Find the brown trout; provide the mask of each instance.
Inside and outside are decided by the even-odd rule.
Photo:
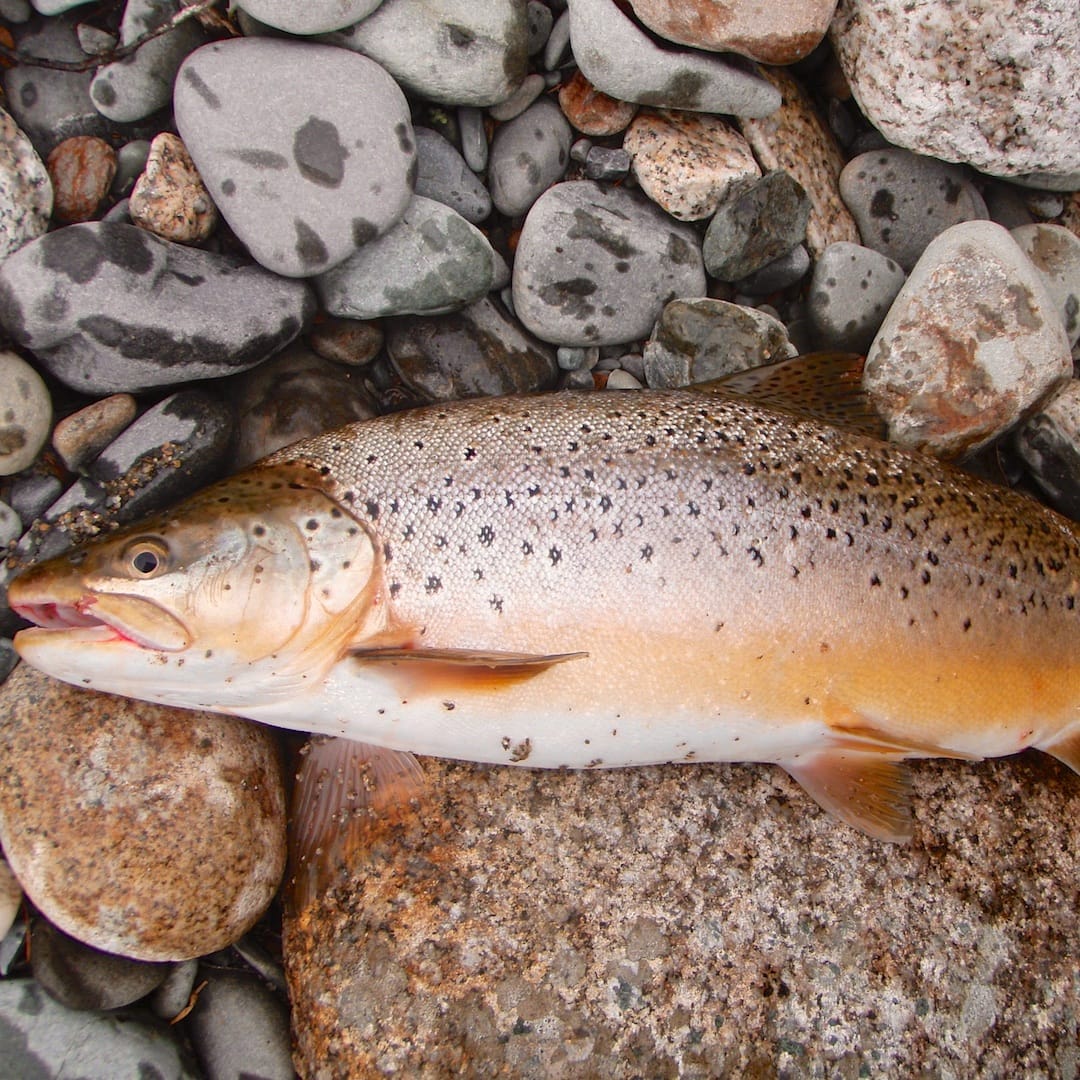
[[[779,763],[829,812],[879,838],[902,842],[912,832],[905,758],[940,756],[974,759],[1039,747],[1080,772],[1080,530],[1027,498],[877,440],[732,396],[689,389],[475,400],[384,416],[300,442],[144,523],[30,570],[11,584],[10,604],[36,626],[16,635],[19,654],[39,669],[77,685],[345,738],[390,751],[391,774],[408,775],[412,753],[532,767],[595,768],[671,762],[757,761]]]

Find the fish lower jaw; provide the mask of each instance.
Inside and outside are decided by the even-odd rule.
[[[18,632],[13,639],[16,650],[23,659],[35,666],[34,656],[43,647],[53,654],[58,649],[70,650],[79,647],[120,643],[139,646],[114,627],[98,621],[92,624],[74,625],[33,626]]]

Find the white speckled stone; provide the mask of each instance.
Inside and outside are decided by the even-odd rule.
[[[1075,0],[1029,0],[1023,3],[1002,3],[998,0],[961,0],[945,5],[936,0],[841,0],[829,35],[856,100],[875,127],[893,143],[946,161],[963,162],[995,175],[1039,174],[1045,186],[1080,169],[1080,93],[1080,21]]]
[[[976,449],[1001,433],[1071,377],[1073,367],[1067,335],[1040,274],[1004,228],[988,221],[971,221],[951,227],[930,243],[899,293],[868,353],[863,383],[895,442],[952,457]]]
[[[132,222],[166,240],[178,243],[198,243],[207,240],[219,222],[217,209],[181,139],[169,132],[161,132],[153,141],[145,167],[130,195],[128,210]]]
[[[44,233],[48,227],[53,201],[52,185],[45,166],[28,139],[7,112],[0,110],[0,261],[26,243]]]
[[[42,379],[30,365],[14,352],[4,351],[0,353],[0,477],[21,471],[31,465],[49,436],[52,408],[50,395]]]

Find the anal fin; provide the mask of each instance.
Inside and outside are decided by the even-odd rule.
[[[811,754],[796,762],[781,762],[782,767],[826,810],[846,823],[878,839],[899,844],[910,840],[912,831],[910,771],[897,756],[871,750],[856,750],[843,748],[826,750]]]
[[[1056,758],[1075,772],[1080,774],[1080,730],[1075,730],[1050,742],[1041,744],[1038,748]]]
[[[290,865],[291,869],[290,900],[294,911],[301,912],[345,870],[354,867],[370,844],[377,828],[388,826],[409,812],[424,787],[424,774],[414,755],[341,738],[314,735],[302,752],[303,758],[294,786],[289,831]]]

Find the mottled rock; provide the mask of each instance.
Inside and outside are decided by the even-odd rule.
[[[108,143],[97,137],[81,135],[71,137],[58,144],[49,154],[46,163],[54,194],[53,213],[56,221],[63,224],[88,221],[95,217],[99,206],[110,189],[116,169],[116,153]]]
[[[898,295],[870,349],[864,373],[864,385],[894,441],[950,457],[978,448],[1015,423],[1022,415],[1063,384],[1073,372],[1068,340],[1055,306],[1039,274],[1006,230],[992,222],[975,221],[953,226],[930,243]]]
[[[30,241],[43,234],[48,227],[53,203],[52,185],[47,170],[29,140],[7,113],[0,108],[0,261]]]
[[[325,318],[317,322],[312,328],[306,339],[314,352],[325,359],[341,364],[360,367],[369,364],[376,358],[383,346],[383,334],[378,322],[366,322],[349,319]]]
[[[391,319],[386,324],[388,353],[394,369],[408,388],[430,401],[531,392],[553,388],[558,371],[553,350],[524,331],[519,323],[497,302],[487,297],[455,313],[426,319]]]
[[[52,404],[49,392],[40,376],[29,364],[14,352],[3,350],[0,354],[0,476],[7,476],[29,467],[48,438],[52,412]]]
[[[828,246],[816,264],[808,295],[808,313],[817,344],[823,348],[866,353],[905,280],[904,272],[895,262],[876,251],[859,245],[841,242]]]
[[[768,64],[790,64],[808,55],[824,37],[836,6],[836,0],[780,0],[765,4],[748,4],[733,0],[630,0],[635,15],[654,32],[671,41],[711,51],[734,52]]]
[[[284,865],[284,800],[275,739],[261,726],[227,717],[169,708],[80,690],[48,678],[22,663],[0,689],[0,724],[7,749],[0,763],[0,842],[25,891],[49,920],[82,941],[108,951],[148,960],[185,959],[223,947],[242,935],[261,915],[275,893]]]
[[[153,139],[143,173],[135,184],[130,196],[129,213],[133,223],[164,239],[178,243],[197,243],[207,240],[219,221],[217,210],[182,140],[170,132],[163,132]]]
[[[383,236],[362,248],[342,263],[314,280],[325,310],[333,315],[356,319],[405,314],[436,314],[454,310],[483,296],[491,288],[494,271],[492,248],[482,233],[447,205],[415,195],[401,220]]]
[[[644,373],[647,384],[653,388],[675,388],[722,377],[743,370],[796,355],[782,322],[754,309],[718,300],[703,299],[675,300],[666,305],[644,349]]]
[[[748,116],[766,116],[779,106],[779,94],[761,77],[745,69],[704,53],[662,49],[621,10],[615,0],[569,0],[570,31],[574,57],[583,73],[596,88],[620,100],[663,107]]]
[[[692,221],[710,217],[733,189],[756,179],[761,173],[749,145],[739,132],[717,116],[677,111],[651,112],[638,114],[624,137],[623,146],[633,159],[633,171],[643,191],[664,210],[679,220]]]
[[[551,187],[535,204],[524,222],[514,262],[513,297],[515,310],[522,323],[539,337],[557,344],[575,345],[622,344],[648,335],[664,304],[678,296],[702,296],[705,291],[705,277],[698,239],[689,226],[678,224],[646,198],[621,188],[606,189],[590,181],[571,181]]]
[[[281,278],[238,257],[218,255],[164,241],[132,225],[99,222],[74,225],[47,234],[20,249],[0,265],[0,322],[17,343],[32,351],[43,369],[75,389],[93,394],[129,391],[236,373],[261,361],[298,335],[313,311],[314,299],[306,284]]]
[[[1037,186],[1050,186],[1054,178],[1080,170],[1080,144],[1074,136],[1080,123],[1080,25],[1074,0],[1040,0],[1003,7],[994,0],[963,0],[944,8],[934,0],[841,0],[829,36],[861,110],[889,141],[922,154],[971,165],[999,177],[1036,173]]]
[[[293,0],[242,0],[242,8],[260,22],[292,34],[303,35],[318,34],[345,28],[366,18],[378,7],[382,0],[306,0],[302,3],[297,3]]]
[[[489,217],[492,207],[491,196],[483,184],[449,140],[429,128],[414,127],[417,152],[417,172],[414,190],[416,195],[435,200],[450,207],[472,224],[477,224]]]
[[[722,281],[735,281],[752,274],[788,253],[804,240],[812,206],[806,191],[790,174],[782,170],[775,170],[756,180],[730,191],[727,198],[719,205],[706,231],[703,246],[703,255],[708,273]]]
[[[900,149],[883,149],[862,154],[852,159],[841,172],[839,183],[840,195],[856,220],[863,244],[894,260],[906,271],[910,271],[932,239],[951,226],[965,221],[987,218],[987,208],[979,192],[962,169]]]
[[[509,218],[524,214],[540,195],[563,176],[569,163],[571,128],[558,106],[552,100],[544,99],[535,103],[520,116],[498,128],[492,142],[489,161],[489,187],[494,206]]]
[[[1011,235],[1040,272],[1050,294],[1058,308],[1071,345],[1076,345],[1080,337],[1080,238],[1064,227],[1043,223],[1014,228]]]
[[[831,131],[818,114],[811,99],[790,74],[774,68],[761,70],[763,74],[782,94],[782,106],[771,115],[763,119],[739,118],[739,126],[762,168],[768,171],[784,169],[807,191],[812,205],[807,231],[806,243],[811,255],[816,258],[829,244],[840,241],[859,242],[856,224],[839,196],[837,181],[844,164],[844,158]]]
[[[625,129],[633,118],[639,107],[634,103],[621,101],[599,91],[589,81],[580,70],[576,70],[560,87],[558,97],[560,108],[573,127],[587,135],[597,137],[613,135]]]
[[[135,398],[128,394],[116,394],[98,400],[66,417],[55,426],[52,436],[52,444],[64,465],[73,472],[81,470],[102,452],[136,417],[138,408]]]
[[[430,801],[402,820],[376,827],[366,859],[310,908],[287,920],[285,954],[296,1025],[297,1067],[303,1075],[465,1073],[583,1077],[905,1075],[982,1072],[997,1075],[1068,1075],[1075,1060],[1075,887],[1080,870],[1080,784],[1068,770],[1040,754],[1014,760],[914,763],[915,840],[906,846],[882,845],[826,817],[778,768],[718,765],[559,773],[425,761]]]
[[[376,63],[337,47],[283,40],[246,38],[207,45],[188,57],[177,78],[174,102],[177,128],[222,215],[259,264],[286,276],[310,276],[332,267],[397,223],[409,201],[414,176],[415,150],[407,102],[394,80]]]
[[[528,34],[525,4],[515,0],[490,0],[480,5],[471,0],[440,0],[421,4],[410,0],[383,0],[378,9],[362,21],[325,39],[331,43],[366,54],[387,69],[402,86],[428,100],[445,104],[484,107],[503,101],[511,95],[526,75]]]
[[[146,1020],[123,1014],[106,1015],[72,1010],[52,1000],[33,979],[4,979],[0,981],[0,1025],[4,1030],[4,1063],[11,1076],[25,1078],[58,1077],[71,1072],[73,1048],[78,1048],[78,1076],[87,1080],[196,1080],[197,1072],[186,1064],[167,1026],[150,1024]]]
[[[1017,450],[1051,505],[1074,520],[1080,521],[1080,380],[1073,378],[1021,427],[1016,436]]]
[[[232,388],[232,398],[237,415],[237,438],[232,460],[233,467],[239,469],[296,440],[356,421],[371,418],[375,413],[374,405],[364,388],[362,380],[350,369],[323,359],[302,343],[293,343],[270,360],[235,379]]]
[[[106,117],[119,123],[130,123],[144,118],[169,104],[176,75],[185,58],[208,39],[197,18],[189,18],[173,29],[146,42],[131,56],[99,69],[91,84],[90,95],[98,110]],[[127,45],[171,19],[185,5],[179,0],[127,0],[120,28],[120,44]]]

